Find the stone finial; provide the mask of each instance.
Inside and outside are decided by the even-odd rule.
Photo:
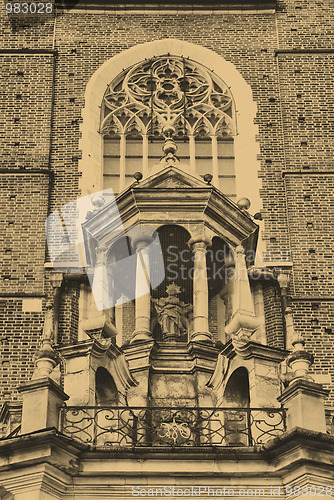
[[[237,203],[237,205],[241,210],[246,211],[250,208],[251,204],[250,200],[248,198],[242,197],[244,198],[239,199]]]
[[[45,316],[43,329],[41,346],[35,356],[35,360],[36,369],[34,373],[33,378],[45,376],[49,377],[54,368],[59,364],[60,360],[59,356],[54,350],[52,344],[54,340],[54,331],[53,304],[49,302],[46,307],[46,311]]]
[[[167,120],[165,124],[162,129],[162,132],[165,138],[164,144],[162,148],[164,154],[159,162],[169,164],[173,164],[180,161],[176,156],[177,146],[173,137],[176,131],[175,127],[172,124],[170,120]]]
[[[290,336],[292,339],[293,351],[289,355],[286,360],[287,365],[292,371],[290,377],[290,383],[297,379],[301,379],[312,380],[312,378],[309,374],[309,368],[314,360],[313,355],[305,350],[305,341],[301,333],[296,333],[294,328],[293,319],[291,308],[287,307],[286,310],[286,319],[285,317],[286,324],[287,336]]]
[[[100,210],[105,204],[105,200],[103,196],[100,194],[93,194],[95,195],[91,196],[91,202],[94,208],[91,212],[91,210],[87,212],[86,216],[86,220],[87,220],[94,216],[96,212]]]

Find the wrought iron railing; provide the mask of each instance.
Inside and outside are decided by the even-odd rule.
[[[147,408],[139,407],[110,407],[96,406],[76,407],[62,407],[61,414],[61,429],[63,433],[75,439],[98,448],[148,447],[157,446],[177,447],[188,446],[210,447],[235,446],[250,446],[262,444],[271,439],[285,432],[285,409],[263,408],[239,408],[151,407]]]

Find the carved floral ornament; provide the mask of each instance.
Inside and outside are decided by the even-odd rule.
[[[235,135],[235,115],[233,98],[228,88],[223,81],[203,66],[190,60],[174,56],[167,55],[161,57],[143,61],[119,75],[108,87],[104,97],[102,109],[101,133],[111,135],[163,135],[162,130],[166,125],[175,127],[177,136],[190,135],[205,137],[210,136],[228,136]]]

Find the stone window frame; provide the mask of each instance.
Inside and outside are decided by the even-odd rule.
[[[134,171],[140,171],[146,176],[150,166],[158,162],[161,156],[165,129],[170,130],[178,144],[177,155],[202,177],[209,172],[213,177],[212,184],[219,188],[229,196],[235,196],[232,182],[226,185],[227,178],[234,178],[234,138],[236,131],[235,103],[229,88],[216,74],[196,61],[167,53],[163,55],[142,61],[125,70],[110,83],[104,95],[101,110],[100,133],[104,135],[104,188],[112,188],[117,193],[122,191],[132,183]]]
[[[137,45],[120,53],[108,60],[96,71],[87,84],[85,95],[85,107],[82,111],[81,138],[79,146],[82,151],[82,158],[79,163],[79,170],[81,171],[80,188],[82,196],[103,190],[103,135],[99,132],[100,126],[100,107],[107,87],[124,69],[134,65],[145,59],[162,56],[168,53],[185,58],[189,58],[213,71],[228,86],[235,101],[238,130],[234,140],[235,150],[236,200],[246,196],[252,201],[252,213],[260,211],[262,207],[260,196],[261,181],[257,175],[260,169],[259,152],[259,145],[256,139],[258,132],[258,127],[254,122],[257,110],[256,102],[254,101],[251,88],[233,64],[211,50],[195,44],[174,39],[164,39]]]

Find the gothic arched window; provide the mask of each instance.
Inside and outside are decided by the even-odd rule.
[[[213,176],[213,184],[220,188],[228,196],[235,196],[234,149],[233,138],[236,132],[235,106],[231,92],[225,83],[214,73],[202,65],[178,56],[165,55],[140,62],[124,71],[110,83],[104,95],[102,106],[100,130],[104,137],[104,188],[112,188],[117,194],[133,182],[133,175],[137,170],[145,174],[152,165],[158,162],[162,155],[163,127],[171,123],[175,129],[175,140],[178,146],[177,154],[181,161],[189,164],[201,177],[210,172]]]

